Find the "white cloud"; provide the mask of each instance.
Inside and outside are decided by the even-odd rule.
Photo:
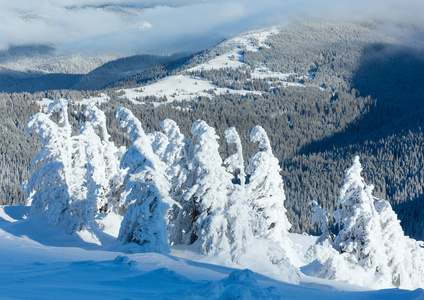
[[[118,52],[122,53],[178,51],[203,48],[214,44],[220,40],[241,32],[305,14],[363,16],[373,18],[377,17],[397,21],[412,21],[423,26],[424,0],[380,0],[370,1],[360,0],[356,1],[340,0],[264,0],[260,1],[254,0],[161,0],[157,1],[151,0],[128,1],[120,0],[87,0],[42,0],[38,1],[26,0],[14,1],[0,0],[0,49],[6,49],[11,46],[17,46],[35,44],[54,44],[60,49],[71,51]],[[123,11],[97,8],[106,4],[123,6]],[[137,8],[132,10],[125,11],[127,7]]]

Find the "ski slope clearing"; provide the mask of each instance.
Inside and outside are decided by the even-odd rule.
[[[310,277],[303,275],[299,285],[285,283],[248,270],[242,270],[217,264],[212,257],[207,262],[204,256],[196,254],[189,249],[172,249],[171,256],[154,253],[137,253],[138,246],[134,244],[123,246],[115,243],[115,237],[105,233],[98,235],[101,245],[85,242],[78,235],[68,235],[61,228],[48,225],[43,217],[36,215],[28,218],[30,207],[20,206],[6,206],[0,208],[0,275],[2,279],[0,286],[0,295],[2,299],[45,299],[49,298],[74,299],[78,297],[84,299],[148,298],[153,299],[224,299],[231,298],[254,299],[339,299],[343,298],[356,299],[424,299],[423,289],[412,291],[393,289],[374,291],[350,285]],[[300,243],[304,250],[313,239],[307,236],[291,235],[294,242]],[[103,221],[108,228],[119,226],[119,219],[108,219]],[[111,235],[114,230],[108,230]]]

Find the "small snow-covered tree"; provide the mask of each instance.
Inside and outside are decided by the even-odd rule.
[[[177,203],[169,210],[168,219],[171,225],[169,230],[171,243],[180,244],[184,243],[183,237],[186,232],[190,232],[193,225],[194,207],[191,202],[185,201],[185,197],[188,191],[193,185],[193,175],[188,170],[188,165],[191,158],[193,145],[188,141],[180,131],[179,127],[173,120],[165,119],[160,124],[164,132],[168,142],[162,158],[167,166],[166,175],[171,185],[170,190],[170,196]]]
[[[195,176],[194,184],[186,196],[185,200],[191,202],[195,208],[194,223],[193,230],[186,234],[186,240],[197,240],[200,246],[200,251],[205,254],[211,254],[222,251],[230,251],[229,242],[227,234],[227,230],[228,224],[226,216],[226,210],[228,207],[228,197],[231,190],[231,176],[225,169],[222,164],[222,160],[218,152],[219,145],[217,141],[218,137],[213,128],[207,125],[204,121],[198,120],[192,124],[192,135],[198,139],[194,149],[194,154],[189,167]]]
[[[246,176],[245,172],[241,141],[239,135],[234,127],[230,127],[225,132],[226,139],[229,144],[235,144],[236,148],[236,152],[227,158],[224,163],[227,165],[227,170],[232,173],[237,173],[235,182],[238,182],[233,185],[232,192],[230,196],[229,206],[227,213],[232,261],[240,262],[241,256],[246,253],[248,247],[250,247],[253,240],[252,223],[252,211],[248,201],[247,193],[245,184]]]
[[[132,145],[123,156],[121,160],[121,167],[127,170],[125,181],[126,190],[122,196],[127,207],[127,211],[122,222],[118,238],[118,240],[124,243],[135,242],[142,246],[143,252],[151,252],[166,253],[170,252],[167,228],[168,225],[166,220],[167,212],[172,202],[168,195],[170,186],[165,176],[166,166],[153,151],[150,140],[142,128],[140,121],[127,108],[119,108],[115,117],[120,121],[121,127],[127,128],[127,132],[131,139]]]
[[[372,195],[373,186],[366,185],[361,175],[362,168],[358,156],[355,156],[351,167],[345,171],[346,174],[344,184],[341,188],[338,203],[346,208],[337,210],[333,214],[337,223],[343,226],[339,233],[335,239],[335,246],[338,251],[344,255],[350,264],[357,265],[370,272],[374,273],[376,280],[383,284],[387,281],[387,276],[389,272],[387,266],[388,259],[384,250],[382,237],[382,233],[379,216],[374,206],[374,198]]]
[[[314,205],[312,219],[312,225],[316,224],[320,226],[321,236],[317,239],[316,244],[323,244],[325,240],[331,239],[332,242],[334,242],[334,238],[332,232],[330,231],[329,224],[329,219],[330,215],[327,210],[326,210],[319,205],[317,201],[313,200],[309,202],[309,205]]]

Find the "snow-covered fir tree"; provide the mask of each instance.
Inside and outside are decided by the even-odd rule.
[[[291,226],[286,215],[286,210],[284,206],[285,197],[282,178],[280,174],[281,169],[277,158],[273,155],[270,143],[265,130],[260,126],[255,126],[252,130],[250,136],[250,141],[259,143],[260,151],[250,158],[248,166],[246,171],[249,176],[249,182],[247,186],[248,196],[251,202],[255,215],[255,223],[253,229],[255,236],[269,238],[280,244],[285,244],[286,236]]]
[[[349,262],[358,265],[367,270],[371,270],[382,283],[386,281],[386,277],[388,273],[387,262],[388,260],[383,247],[382,234],[381,227],[378,214],[374,206],[374,198],[372,195],[373,186],[366,185],[361,175],[362,168],[358,156],[355,156],[351,167],[344,172],[346,173],[343,186],[341,188],[338,203],[345,208],[337,210],[333,213],[337,223],[343,227],[335,238],[335,244],[336,248],[340,253],[344,253]]]
[[[233,178],[233,186],[231,196],[230,194],[229,206],[227,213],[229,231],[230,245],[231,249],[230,253],[233,261],[240,263],[241,257],[247,250],[250,247],[253,240],[252,223],[252,210],[248,200],[245,182],[246,178],[241,141],[239,135],[234,127],[230,127],[225,132],[225,134],[228,144],[234,144],[236,148],[236,152],[227,158],[224,163],[226,165],[229,172],[235,174],[235,178]]]
[[[375,199],[372,195],[373,186],[366,185],[361,175],[362,168],[358,156],[354,157],[352,166],[345,171],[345,176],[344,183],[340,190],[340,195],[338,200],[338,204],[344,206],[332,213],[337,225],[342,227],[330,247],[324,247],[317,245],[311,248],[312,257],[315,257],[323,264],[317,275],[321,277],[349,282],[355,284],[377,287],[388,287],[392,286],[391,274],[388,265],[388,258],[385,250],[381,225],[379,215],[375,208],[374,203]]]
[[[40,136],[40,140],[42,147],[41,151],[35,156],[31,165],[31,176],[24,186],[27,196],[27,205],[31,205],[31,215],[40,212],[44,212],[49,223],[53,225],[57,225],[65,222],[66,215],[63,212],[67,211],[70,200],[70,194],[68,188],[67,175],[71,167],[70,162],[70,151],[71,125],[69,124],[67,112],[67,102],[62,99],[50,104],[46,113],[37,113],[30,118],[26,129],[26,133],[34,132]],[[58,124],[52,120],[53,113],[59,118]]]
[[[100,212],[108,212],[117,207],[119,202],[116,191],[121,189],[124,174],[123,170],[119,168],[119,162],[124,149],[118,149],[111,140],[106,125],[106,117],[103,111],[96,107],[94,103],[90,102],[87,106],[84,115],[90,119],[81,126],[81,134],[86,136],[87,146],[87,153],[93,179],[100,188],[96,191],[97,207]]]
[[[388,201],[384,200],[377,200],[375,203],[375,208],[379,215],[382,233],[383,246],[388,259],[387,265],[391,272],[391,276],[392,284],[397,287],[410,289],[424,286],[424,249],[420,247],[418,242],[405,236],[397,216]]]
[[[47,113],[37,113],[28,120],[27,133],[31,131],[39,135],[43,148],[35,157],[32,164],[32,173],[30,179],[25,185],[28,200],[27,204],[31,206],[31,215],[40,212],[44,213],[49,223],[53,225],[59,225],[63,227],[70,233],[90,228],[95,225],[94,219],[97,211],[96,200],[93,196],[92,190],[97,186],[87,165],[90,165],[87,148],[87,140],[85,135],[72,135],[72,128],[68,120],[67,101],[60,99],[50,104]]]
[[[166,166],[153,151],[151,141],[142,128],[140,121],[127,108],[119,108],[116,114],[116,118],[120,121],[121,127],[126,128],[132,144],[130,148],[126,151],[121,160],[121,167],[126,169],[127,173],[125,177],[125,191],[122,196],[125,202],[127,210],[121,225],[118,240],[124,243],[135,242],[142,246],[142,251],[147,252],[153,252],[166,253],[170,252],[170,248],[167,228],[168,226],[166,218],[168,210],[172,201],[169,197],[169,193],[170,185],[165,176]]]
[[[398,219],[388,201],[375,199],[372,195],[373,187],[366,185],[361,175],[362,168],[357,155],[351,167],[345,171],[345,180],[340,192],[339,202],[344,208],[336,210],[332,215],[342,228],[329,248],[317,244],[311,248],[308,254],[311,260],[316,259],[323,265],[316,275],[325,278],[339,280],[365,286],[381,288],[385,287],[416,288],[424,286],[424,249],[420,243],[404,235]]]
[[[258,142],[260,151],[250,158],[246,172],[248,175],[248,183],[247,187],[249,200],[253,208],[255,222],[253,228],[254,235],[256,236],[269,238],[279,243],[283,244],[287,234],[291,226],[286,216],[286,210],[284,206],[285,197],[283,185],[283,181],[280,174],[281,169],[277,158],[273,155],[270,143],[265,130],[260,126],[256,126],[252,129],[250,137],[251,142]]]
[[[170,190],[170,196],[177,203],[169,210],[168,219],[171,226],[169,229],[171,243],[180,244],[184,243],[183,237],[185,233],[191,231],[193,224],[193,205],[189,201],[185,201],[185,197],[188,191],[193,185],[193,177],[192,173],[188,171],[188,165],[191,159],[193,148],[192,144],[188,141],[180,131],[179,127],[173,120],[165,119],[160,124],[167,138],[168,144],[161,159],[167,164],[166,175],[171,185]]]
[[[185,200],[192,204],[195,208],[193,218],[194,222],[192,231],[186,233],[186,240],[198,241],[201,253],[208,254],[230,250],[229,240],[227,234],[227,230],[228,224],[226,216],[226,209],[228,209],[228,197],[232,188],[231,176],[222,164],[222,160],[218,152],[219,145],[217,141],[218,137],[213,128],[208,125],[204,121],[198,120],[192,124],[192,134],[197,141],[189,168],[193,172],[195,177],[194,184],[188,193]]]

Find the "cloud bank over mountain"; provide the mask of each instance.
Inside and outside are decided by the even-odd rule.
[[[6,50],[11,47],[40,44],[54,45],[59,50],[94,53],[98,52],[143,53],[149,52],[162,53],[179,51],[198,50],[212,45],[223,39],[244,31],[309,14],[336,16],[357,16],[385,18],[394,21],[406,21],[418,24],[423,22],[421,17],[424,13],[424,2],[417,0],[405,0],[400,3],[394,0],[358,1],[353,2],[345,0],[324,0],[320,1],[306,0],[297,1],[289,0],[265,0],[261,1],[249,0],[205,0],[201,1],[187,0],[132,1],[118,0],[94,0],[90,1],[74,0],[10,1],[0,0],[0,50]]]

